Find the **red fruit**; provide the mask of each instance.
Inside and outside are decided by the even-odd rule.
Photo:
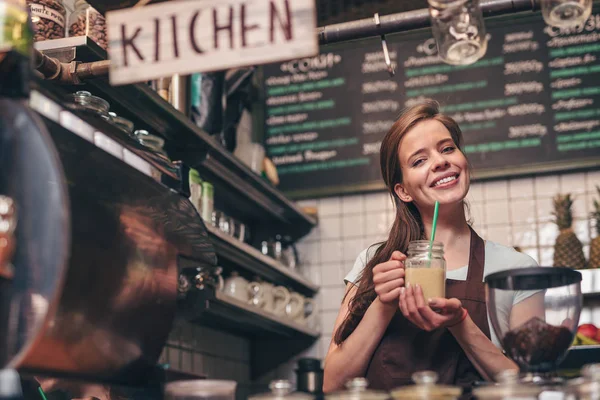
[[[596,340],[598,336],[599,332],[598,328],[595,325],[591,324],[584,324],[579,326],[577,332],[591,339]]]

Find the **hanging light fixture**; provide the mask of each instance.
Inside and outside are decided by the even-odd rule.
[[[432,29],[437,45],[439,57],[446,63],[454,65],[463,65],[472,64],[484,56],[487,49],[487,41],[484,22],[478,0],[428,0]]]
[[[592,0],[541,0],[541,8],[543,17],[546,23],[549,25],[557,27],[571,27],[580,26],[584,24],[590,15],[592,10]]]

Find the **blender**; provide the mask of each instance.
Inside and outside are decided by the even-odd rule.
[[[520,369],[522,382],[530,382],[542,385],[553,385],[562,383],[555,373],[558,366],[564,359],[576,333],[583,302],[581,290],[582,274],[569,268],[559,267],[531,267],[502,271],[488,275],[485,279],[486,284],[488,313],[495,333],[500,340],[504,353],[516,363]],[[500,304],[513,304],[508,310]]]

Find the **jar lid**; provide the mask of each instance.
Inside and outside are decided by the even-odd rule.
[[[576,393],[583,398],[592,398],[600,392],[600,364],[586,364],[581,371],[582,377],[570,381],[567,386],[570,392]]]
[[[221,380],[203,380],[187,380],[171,382],[165,385],[165,400],[193,400],[219,398],[232,398],[235,394],[237,384],[235,381]]]
[[[73,98],[74,102],[82,106],[103,116],[108,118],[108,113],[110,105],[107,101],[97,96],[93,96],[90,92],[86,91],[78,91],[73,94]]]
[[[413,373],[411,378],[415,384],[394,389],[391,393],[393,399],[450,399],[456,399],[462,394],[462,389],[459,387],[447,385],[440,385],[436,384],[439,375],[435,372],[426,370]]]
[[[524,400],[531,399],[537,399],[538,395],[543,391],[543,387],[533,384],[527,384],[519,382],[519,372],[515,370],[506,370],[499,373],[496,377],[497,384],[481,387],[473,389],[473,393],[479,400],[498,399],[523,398]]]
[[[280,399],[293,400],[311,400],[315,398],[307,393],[297,392],[293,392],[293,387],[291,383],[287,380],[274,380],[269,385],[270,392],[264,393],[249,397],[249,400],[276,400]]]
[[[325,396],[325,399],[330,400],[385,400],[389,399],[389,394],[386,392],[367,389],[368,385],[367,379],[362,377],[358,377],[350,380],[345,385],[347,389],[346,391],[340,391],[329,394]]]
[[[145,130],[135,130],[134,135],[138,140],[141,144],[154,150],[163,153],[164,139],[152,134]]]
[[[84,0],[76,0],[74,4],[75,8],[82,8],[90,5]]]

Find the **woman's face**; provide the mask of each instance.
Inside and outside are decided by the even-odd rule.
[[[454,142],[449,131],[440,121],[430,119],[418,123],[404,135],[400,142],[398,152],[402,172],[403,182],[395,185],[395,192],[404,203],[414,201],[418,208],[429,207],[433,208],[435,201],[439,201],[441,205],[452,204],[462,202],[468,191],[470,183],[469,166],[464,154],[460,151]]]

